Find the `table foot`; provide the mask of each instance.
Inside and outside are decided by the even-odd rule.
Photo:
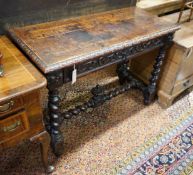
[[[54,171],[54,167],[49,165],[48,162],[48,153],[50,142],[50,137],[47,131],[43,131],[43,132],[35,136],[30,139],[33,142],[39,142],[41,147],[41,154],[42,160],[45,170],[46,173],[50,173]]]
[[[61,132],[57,134],[53,134],[52,132],[51,137],[51,146],[53,150],[53,154],[54,152],[55,156],[60,157],[64,152],[64,139],[62,134]]]
[[[54,166],[48,166],[47,170],[46,171],[47,174],[49,174],[53,172],[54,172],[55,168]]]
[[[143,93],[144,95],[144,104],[147,105],[151,104],[155,99],[156,94],[156,90],[155,89],[151,89],[147,87],[144,91]]]

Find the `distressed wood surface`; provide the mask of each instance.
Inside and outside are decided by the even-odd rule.
[[[10,28],[9,33],[15,41],[28,55],[37,66],[45,73],[57,70],[63,68],[88,60],[113,52],[117,51],[136,44],[141,43],[177,30],[180,26],[166,22],[144,11],[137,8],[123,8],[121,9],[85,16],[83,16],[66,20],[62,20],[17,28]]]
[[[67,18],[88,14],[99,12],[131,6],[135,6],[137,0],[40,0],[36,1],[32,0],[0,0],[0,34],[4,32],[3,30],[6,25],[26,25],[56,20],[56,19]]]
[[[45,79],[35,68],[19,50],[12,44],[10,40],[4,36],[0,37],[0,50],[3,56],[2,61],[3,66],[4,70],[4,76],[0,78],[0,102],[14,97],[20,95],[18,94],[23,94],[46,85],[46,81]]]

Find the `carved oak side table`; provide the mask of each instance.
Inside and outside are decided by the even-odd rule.
[[[144,100],[145,104],[149,104],[154,99],[156,92],[156,88],[161,68],[167,49],[171,45],[175,31],[179,29],[178,25],[171,24],[151,15],[144,11],[137,8],[130,7],[91,15],[68,19],[34,25],[22,27],[17,27],[8,29],[9,35],[28,56],[31,60],[42,72],[46,77],[48,82],[49,96],[48,109],[49,107],[49,125],[47,128],[51,136],[51,145],[56,155],[62,154],[63,150],[63,137],[60,130],[60,126],[64,118],[69,119],[73,115],[77,115],[82,111],[101,105],[106,101],[132,88],[140,89],[144,95]],[[107,92],[99,85],[91,90],[93,97],[87,102],[68,111],[61,113],[59,108],[60,100],[58,88],[65,83],[72,81],[72,72],[77,72],[77,76],[79,77],[106,67],[112,64],[117,64],[117,72],[121,86]],[[159,47],[160,49],[159,55],[156,58],[148,86],[133,77],[132,73],[128,70],[127,65],[128,61],[133,57],[152,50]]]
[[[2,53],[3,57],[2,63],[4,68],[4,73],[3,77],[0,77],[0,150],[3,150],[7,148],[15,145],[24,140],[28,139],[32,141],[40,142],[41,146],[42,158],[43,163],[45,167],[46,171],[50,172],[53,170],[53,166],[48,166],[48,150],[50,143],[50,137],[45,128],[43,123],[43,119],[42,110],[40,102],[40,89],[46,86],[46,80],[24,56],[10,41],[9,39],[4,36],[0,36],[0,49]]]

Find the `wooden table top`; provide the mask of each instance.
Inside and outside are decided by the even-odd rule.
[[[131,46],[132,45],[178,30],[179,26],[165,21],[153,16],[146,12],[137,8],[130,7],[96,14],[51,22],[28,26],[9,29],[9,34],[15,41],[28,55],[32,60],[44,73],[48,73],[52,71],[67,67],[80,62],[84,61]]]
[[[38,71],[27,59],[11,42],[9,39],[4,36],[0,36],[0,51],[2,52],[3,56],[2,62],[3,64],[4,72],[4,76],[0,78],[0,102],[17,96],[28,92],[37,89],[46,85],[46,80]]]

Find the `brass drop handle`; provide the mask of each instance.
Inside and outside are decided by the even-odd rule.
[[[11,101],[5,104],[1,105],[0,106],[0,113],[2,113],[6,112],[10,110],[14,104],[14,103],[15,102]]]
[[[0,65],[0,77],[3,77],[4,76],[4,72],[3,67],[4,66]]]
[[[187,87],[189,85],[190,81],[191,80],[187,80],[184,84],[183,82],[184,87]]]
[[[4,75],[4,71],[2,62],[3,56],[1,52],[0,53],[0,77],[3,77]]]
[[[8,126],[6,126],[2,128],[3,132],[12,132],[18,128],[21,124],[21,121],[19,120],[14,123]]]

